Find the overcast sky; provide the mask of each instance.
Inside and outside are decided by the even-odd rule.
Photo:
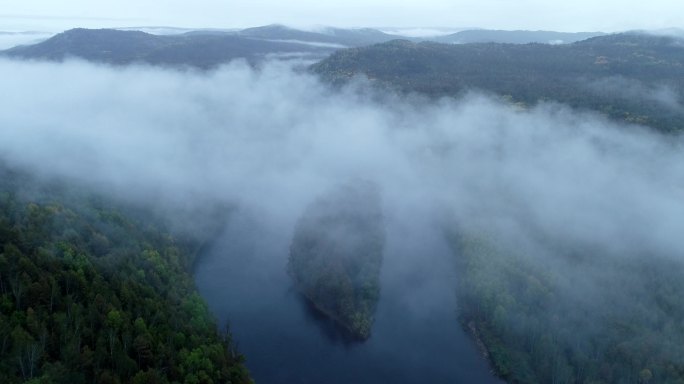
[[[499,29],[541,29],[567,31],[593,30],[612,31],[631,29],[653,29],[683,26],[684,0],[654,0],[642,2],[607,0],[577,0],[573,1],[539,0],[347,0],[343,1],[299,0],[243,0],[96,0],[3,0],[0,12],[0,30],[40,29],[59,30],[78,26],[89,27],[146,26],[157,25],[187,27],[203,27],[234,28],[278,23],[302,27],[320,25],[348,27],[445,27],[458,28],[477,27]]]

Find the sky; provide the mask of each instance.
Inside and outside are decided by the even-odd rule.
[[[105,27],[166,26],[198,28],[237,28],[277,23],[300,27],[309,27],[325,25],[343,27],[425,27],[511,29],[574,31],[601,31],[608,32],[632,29],[658,29],[684,26],[681,16],[684,12],[684,2],[672,0],[654,0],[647,2],[639,2],[580,0],[571,1],[539,0],[354,0],[337,1],[301,0],[294,1],[268,0],[237,1],[233,0],[196,0],[191,2],[184,0],[100,0],[70,0],[57,2],[53,0],[4,0],[0,14],[0,31],[33,30],[61,30],[77,27]]]

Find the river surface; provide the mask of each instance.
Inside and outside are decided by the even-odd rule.
[[[203,252],[195,271],[197,286],[221,325],[228,321],[239,350],[247,357],[247,366],[258,384],[310,384],[447,383],[502,383],[494,378],[474,343],[458,324],[456,311],[455,284],[451,251],[437,230],[417,231],[394,222],[387,222],[387,239],[381,276],[381,293],[371,338],[364,342],[352,342],[330,321],[319,314],[294,290],[286,269],[289,245],[293,231],[269,229],[245,218],[236,217],[231,221],[222,236]]]

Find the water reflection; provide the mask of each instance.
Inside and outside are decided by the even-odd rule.
[[[371,338],[365,342],[354,341],[329,319],[318,312],[294,289],[286,272],[287,256],[291,231],[268,228],[251,221],[238,218],[229,225],[224,236],[205,252],[196,269],[196,279],[199,289],[220,321],[230,320],[234,338],[247,358],[247,365],[258,383],[340,383],[499,383],[492,376],[486,362],[482,360],[473,342],[463,331],[457,323],[454,274],[450,251],[436,230],[417,231],[413,228],[405,228],[398,222],[388,223],[386,252],[381,277],[381,293]]]

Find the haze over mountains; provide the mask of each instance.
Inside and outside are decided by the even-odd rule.
[[[276,25],[240,30],[174,30],[172,34],[159,35],[137,31],[73,29],[59,34],[41,43],[16,47],[0,53],[12,58],[62,61],[71,58],[121,65],[134,63],[181,67],[214,68],[235,59],[243,59],[254,65],[270,59],[289,59],[319,61],[311,68],[329,82],[340,84],[360,75],[370,78],[376,84],[435,97],[452,96],[475,90],[489,92],[528,106],[542,100],[554,100],[579,108],[595,110],[620,120],[647,125],[666,131],[678,131],[684,127],[684,109],[681,105],[684,74],[681,63],[684,53],[682,44],[672,31],[658,34],[634,32],[620,34],[469,30],[432,38],[408,38],[371,29],[322,29],[318,31],[305,31]]]
[[[522,30],[514,31],[492,30],[466,30],[443,36],[438,36],[428,39],[437,42],[455,44],[478,43],[499,43],[522,44],[532,43],[551,44],[562,44],[571,43],[587,39],[593,37],[604,35],[604,33],[596,32],[580,32],[576,33],[545,31],[526,31]]]
[[[339,51],[313,66],[313,70],[334,83],[346,82],[358,76],[366,76],[376,83],[406,92],[416,92],[435,97],[454,96],[470,91],[486,91],[529,106],[543,100],[553,100],[579,108],[595,110],[624,121],[648,125],[666,131],[679,131],[684,129],[684,108],[681,101],[684,96],[684,43],[673,37],[626,33],[596,37],[568,45],[528,44],[468,44],[450,45],[422,42],[395,41],[372,46]]]
[[[335,384],[498,382],[491,372],[512,383],[643,384],[684,382],[684,237],[684,44],[673,31],[575,34],[538,31],[465,31],[433,37],[407,37],[372,29],[300,30],[274,25],[240,30],[149,28],[144,30],[72,29],[37,44],[2,51],[0,86],[7,95],[0,107],[0,315],[0,383],[27,382],[250,382],[247,367],[259,383],[304,382]],[[219,322],[239,318],[230,328],[248,355],[246,367],[228,332],[220,333],[192,283],[195,277]],[[320,318],[321,312],[367,341],[362,344],[341,343]],[[303,322],[304,307],[292,282],[320,311]],[[372,193],[356,193],[339,185],[368,180]],[[216,257],[202,258],[207,243],[215,243]],[[214,275],[193,275],[193,266],[201,264]]]
[[[320,59],[339,49],[370,45],[400,39],[415,41],[432,41],[448,43],[492,42],[509,43],[567,43],[599,35],[601,33],[564,33],[535,31],[503,31],[469,30],[446,35],[419,38],[386,33],[372,28],[355,29],[323,28],[317,31],[305,31],[278,25],[271,25],[239,30],[221,30],[215,29],[193,30],[165,27],[147,27],[136,30],[129,28],[122,30],[102,30],[74,29],[59,34],[39,44],[19,46],[3,53],[13,57],[36,59],[61,60],[68,57],[78,57],[90,60],[121,64],[136,62],[172,65],[190,65],[202,67],[210,67],[237,58],[244,58],[253,62],[275,56]]]
[[[63,60],[69,58],[80,58],[93,61],[115,64],[144,63],[159,65],[190,65],[202,68],[209,68],[239,58],[250,60],[264,59],[268,54],[279,55],[293,54],[299,57],[315,56],[321,57],[331,49],[286,42],[274,42],[266,40],[256,40],[239,36],[209,33],[192,33],[175,36],[159,36],[137,31],[95,30],[74,29],[57,35],[50,39],[37,45],[17,47],[6,51],[7,56],[29,59]]]
[[[53,36],[54,33],[34,31],[0,31],[0,50],[5,50],[20,45],[35,44],[43,41]]]

